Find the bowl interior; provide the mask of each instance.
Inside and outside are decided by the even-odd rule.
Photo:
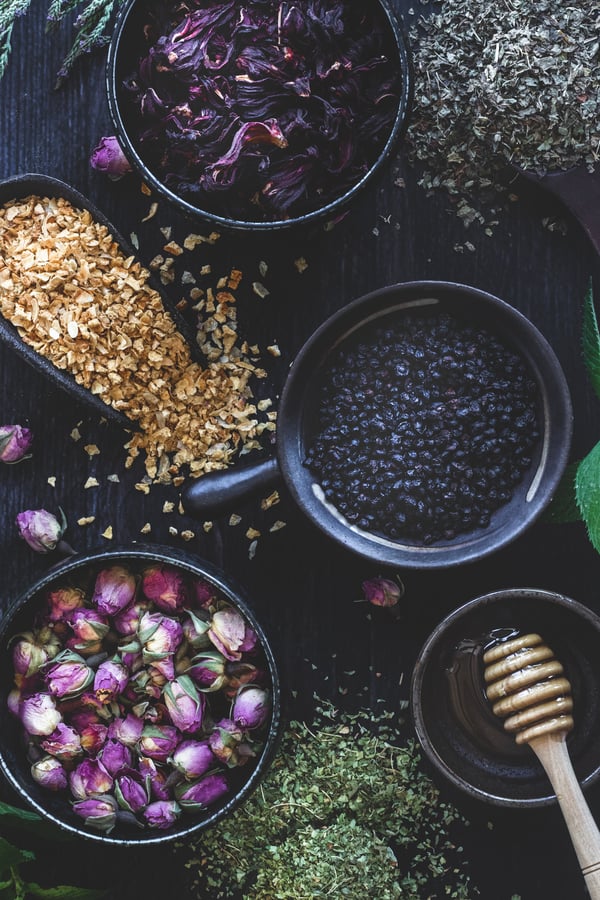
[[[278,447],[281,466],[287,485],[301,507],[324,532],[357,553],[385,564],[424,568],[448,566],[477,559],[500,548],[518,536],[538,517],[548,502],[566,466],[572,430],[572,409],[566,381],[554,352],[533,324],[514,308],[489,294],[466,286],[442,282],[411,282],[378,290],[352,303],[334,315],[317,330],[297,356],[283,392],[278,423]],[[488,526],[428,545],[386,539],[356,528],[343,519],[323,500],[314,476],[304,463],[307,450],[318,426],[319,391],[333,353],[340,345],[373,321],[396,321],[407,311],[418,308],[423,304],[459,316],[495,335],[522,357],[538,387],[538,419],[541,435],[533,454],[531,466],[513,492],[512,499],[493,513]]]
[[[585,786],[595,781],[600,773],[600,685],[597,662],[600,651],[600,619],[586,607],[564,596],[544,591],[514,589],[490,594],[472,601],[454,612],[436,628],[423,647],[414,670],[411,691],[411,704],[417,734],[427,756],[436,769],[456,787],[477,799],[501,806],[538,807],[554,802],[555,795],[539,762],[528,745],[520,746],[503,729],[502,721],[494,715],[484,694],[482,653],[487,636],[497,628],[539,633],[562,664],[572,687],[575,729],[566,738],[577,779]]]
[[[351,188],[345,188],[329,202],[291,216],[265,220],[226,214],[222,210],[218,195],[213,206],[206,204],[198,205],[192,200],[182,196],[166,184],[135,135],[135,113],[123,86],[138,62],[148,51],[143,29],[147,27],[149,3],[138,0],[129,0],[122,9],[117,19],[109,48],[107,67],[107,89],[110,113],[120,142],[127,157],[149,185],[183,212],[194,218],[200,217],[226,228],[241,230],[270,230],[311,223],[315,220],[335,216],[380,169],[390,156],[406,128],[413,90],[412,67],[407,39],[402,25],[388,0],[376,0],[385,33],[385,46],[388,57],[396,61],[401,78],[398,105],[393,122],[367,172]]]
[[[0,767],[16,791],[41,814],[63,828],[102,842],[121,845],[157,843],[197,831],[218,821],[234,809],[256,786],[268,767],[277,742],[280,720],[280,692],[278,671],[267,637],[248,604],[241,589],[235,586],[211,565],[171,548],[145,548],[141,545],[134,550],[113,550],[70,559],[51,570],[18,599],[2,621],[0,629]],[[7,705],[7,696],[13,686],[14,676],[10,640],[14,635],[31,629],[35,611],[41,607],[48,591],[65,586],[92,589],[96,573],[108,566],[121,564],[136,574],[154,562],[165,563],[178,569],[188,578],[202,578],[214,587],[223,600],[240,611],[258,635],[261,660],[266,669],[272,698],[271,720],[261,730],[263,745],[256,758],[245,765],[227,771],[232,788],[223,801],[218,801],[206,810],[185,813],[168,830],[160,831],[119,823],[110,834],[104,834],[85,825],[82,818],[73,813],[64,792],[55,793],[40,786],[32,778],[26,755],[21,724],[10,712]]]

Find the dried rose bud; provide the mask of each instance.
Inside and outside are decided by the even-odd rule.
[[[92,601],[100,613],[107,615],[114,616],[127,607],[134,600],[137,584],[135,576],[122,566],[115,565],[107,569],[100,571],[96,579]]]
[[[17,515],[16,522],[20,535],[34,551],[45,554],[56,549],[66,529],[67,523],[64,514],[61,509],[61,522],[53,514],[44,509],[26,510]]]
[[[94,149],[90,157],[90,164],[93,169],[107,175],[112,180],[117,180],[121,178],[132,171],[131,166],[123,152],[118,140],[115,136],[102,136],[99,143]]]
[[[214,604],[216,597],[216,593],[214,587],[206,581],[198,578],[192,585],[192,592],[195,605],[207,610]]]
[[[8,425],[4,426],[0,426],[0,461],[9,464],[13,464],[28,458],[32,455],[29,452],[33,439],[33,434],[30,429],[17,425]]]
[[[67,774],[61,762],[56,757],[48,755],[42,758],[33,763],[31,767],[31,774],[35,782],[45,788],[54,791],[66,789],[68,782]]]
[[[151,603],[145,598],[139,598],[123,609],[113,617],[113,624],[116,631],[123,636],[127,636],[134,635],[138,630],[141,617],[150,607]]]
[[[79,800],[72,805],[73,811],[79,816],[84,819],[85,824],[107,834],[113,830],[117,820],[117,811],[118,807],[117,803],[112,796],[106,795],[102,797],[92,797]]]
[[[117,718],[108,726],[108,737],[124,744],[129,747],[134,747],[140,739],[144,725],[143,720],[132,713],[128,713],[124,718]]]
[[[182,610],[186,605],[188,597],[184,576],[178,570],[166,565],[158,565],[146,569],[142,575],[142,590],[145,596],[153,602],[158,608],[166,612],[176,612]]]
[[[225,668],[226,679],[226,683],[224,687],[224,692],[227,697],[234,698],[239,689],[243,685],[251,683],[257,684],[266,679],[266,673],[252,664],[241,661],[228,661]]]
[[[86,752],[92,756],[96,756],[106,742],[108,734],[108,727],[100,723],[91,723],[82,728],[80,731],[81,746]]]
[[[207,775],[203,778],[191,784],[182,783],[176,787],[175,794],[178,802],[183,809],[197,810],[204,809],[218,800],[229,792],[229,785],[225,774],[218,772]]]
[[[168,758],[172,755],[181,739],[180,733],[176,727],[165,725],[146,724],[139,742],[139,749],[141,754],[160,762],[166,762]]]
[[[67,618],[75,609],[83,607],[84,601],[84,593],[80,589],[74,588],[61,588],[50,592],[47,597],[48,615],[48,620],[53,623],[60,622],[66,622]]]
[[[234,700],[231,717],[234,722],[245,731],[256,729],[263,725],[269,716],[271,710],[270,697],[268,691],[255,685],[249,684],[240,688]]]
[[[184,740],[178,746],[169,761],[178,771],[182,773],[185,779],[190,780],[197,778],[209,771],[216,764],[216,759],[207,740],[200,741],[190,740]]]
[[[201,691],[208,692],[216,691],[221,689],[228,683],[228,679],[226,675],[226,660],[224,656],[216,650],[203,650],[194,656],[191,661],[186,673],[190,676]]]
[[[48,691],[59,699],[70,699],[78,696],[84,692],[94,679],[94,671],[80,655],[69,650],[65,650],[56,656],[52,664],[47,670],[44,677]]]
[[[7,694],[7,707],[14,717],[20,717],[20,709],[23,698],[23,695],[20,687],[15,687]]]
[[[73,649],[85,649],[91,644],[96,644],[104,639],[110,628],[107,618],[96,610],[79,607],[66,614],[65,619],[74,632],[75,644],[79,644],[80,647],[74,645]]]
[[[175,800],[158,800],[148,805],[142,814],[144,819],[149,826],[160,829],[167,829],[176,822],[181,813],[181,808]]]
[[[162,614],[146,612],[141,618],[138,636],[143,647],[144,661],[152,662],[176,651],[181,643],[183,636],[182,626],[178,621]]]
[[[119,771],[132,765],[133,759],[132,752],[130,748],[116,740],[112,739],[108,739],[104,745],[98,757],[99,760],[110,775],[115,776]]]
[[[132,769],[126,769],[115,779],[115,797],[120,807],[125,810],[134,814],[140,811],[146,807],[150,799],[147,786],[143,778],[139,773]]]
[[[154,760],[148,757],[143,756],[139,758],[138,769],[153,799],[158,800],[171,800],[171,792],[167,784],[167,776],[164,770],[160,768]]]
[[[46,739],[41,742],[41,747],[49,754],[62,761],[75,759],[83,753],[82,745],[80,735],[73,727],[60,722],[56,729]]]
[[[38,693],[22,700],[19,709],[19,716],[28,734],[33,735],[46,736],[53,733],[62,720],[62,715],[56,708],[54,697],[47,693]]]
[[[245,764],[254,754],[252,747],[243,740],[244,736],[243,730],[234,722],[230,719],[222,719],[215,724],[214,731],[209,735],[208,740],[211,749],[219,761],[223,763],[230,768]]]
[[[45,646],[37,642],[36,637],[33,632],[23,632],[17,642],[13,645],[12,656],[14,670],[15,674],[28,678],[38,672],[41,667],[56,655],[60,645],[55,641]]]
[[[257,636],[239,612],[231,607],[227,607],[214,613],[208,634],[211,641],[222,654],[229,660],[240,660],[243,653],[253,650],[257,642]]]
[[[210,626],[210,622],[203,619],[196,615],[190,610],[186,610],[187,616],[183,623],[183,632],[186,639],[194,649],[200,649],[210,646],[210,640],[208,633]]]
[[[79,799],[85,799],[96,794],[106,793],[113,788],[113,778],[99,759],[84,759],[69,775],[69,785],[73,796]]]
[[[163,693],[163,698],[172,722],[181,732],[195,732],[201,727],[204,716],[206,704],[206,697],[198,691],[192,680],[188,676],[182,675],[165,686]]]
[[[363,581],[362,587],[365,600],[373,605],[383,607],[392,607],[396,605],[404,592],[399,583],[383,578],[379,577]]]
[[[102,703],[109,703],[124,691],[129,681],[129,670],[116,658],[106,660],[99,665],[95,673],[93,686],[95,694]]]

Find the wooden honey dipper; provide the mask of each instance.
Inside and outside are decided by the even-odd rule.
[[[571,686],[560,663],[538,634],[527,634],[494,644],[483,655],[486,695],[495,714],[505,719],[504,728],[514,734],[517,744],[529,744],[545,771],[555,792],[592,900],[600,900],[600,833],[591,814],[574,772],[566,744],[566,735],[573,729]]]

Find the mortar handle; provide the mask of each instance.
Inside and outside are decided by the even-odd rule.
[[[538,184],[559,198],[577,219],[584,229],[598,254],[600,254],[600,173],[598,169],[590,173],[585,166],[579,166],[560,172],[552,172],[545,175],[538,175],[519,169],[520,173],[527,179]]]
[[[237,504],[263,491],[270,492],[280,479],[279,467],[276,458],[270,458],[265,461],[241,468],[235,466],[228,469],[210,472],[187,484],[182,491],[181,499],[185,511],[190,515],[200,519],[208,519],[233,510]]]
[[[600,900],[600,833],[590,811],[573,769],[566,744],[564,732],[547,734],[533,739],[529,743],[546,772],[556,795],[580,865],[591,900]]]

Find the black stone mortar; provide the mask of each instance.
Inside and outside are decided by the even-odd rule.
[[[446,282],[424,281],[392,285],[358,299],[330,317],[309,339],[296,357],[283,391],[278,412],[277,459],[253,466],[212,473],[188,485],[182,496],[187,512],[204,519],[234,506],[244,494],[268,490],[281,474],[290,493],[308,518],[327,536],[372,562],[383,565],[421,569],[446,567],[477,560],[510,543],[532,525],[547,506],[564,472],[569,453],[573,418],[568,386],[555,353],[536,327],[516,309],[490,294],[468,286]],[[319,428],[320,391],[341,345],[378,319],[392,320],[409,309],[426,305],[458,317],[494,336],[523,359],[537,389],[537,425],[540,435],[533,449],[531,459],[509,500],[492,512],[489,523],[429,544],[388,538],[350,524],[326,498],[316,476],[306,464],[309,447]]]

